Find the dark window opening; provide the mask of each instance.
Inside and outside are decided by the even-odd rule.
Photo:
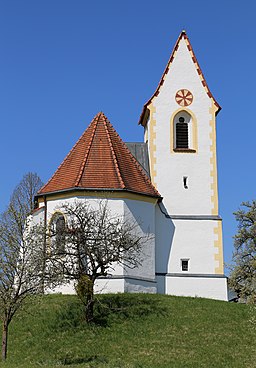
[[[176,148],[189,148],[188,131],[188,123],[186,123],[184,117],[180,117],[179,120],[179,121],[176,125]]]
[[[53,221],[53,228],[54,236],[53,243],[55,250],[56,251],[62,253],[60,252],[64,252],[65,248],[65,220],[63,215],[58,215]]]
[[[181,260],[181,265],[182,271],[188,271],[188,260]]]
[[[184,176],[183,179],[183,184],[185,189],[188,189],[188,177]]]

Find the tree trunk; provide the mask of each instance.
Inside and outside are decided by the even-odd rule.
[[[96,281],[88,276],[89,275],[83,274],[85,275],[81,275],[75,287],[76,292],[79,299],[80,299],[84,306],[85,319],[87,323],[89,323],[93,321],[94,303],[94,281]]]
[[[3,323],[2,340],[2,361],[5,361],[7,357],[7,346],[8,336],[8,332],[9,322],[6,320],[4,320]]]
[[[89,323],[93,321],[94,315],[94,298],[93,289],[89,290],[86,296],[87,301],[86,308],[86,322]]]

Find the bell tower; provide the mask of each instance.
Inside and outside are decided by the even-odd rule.
[[[227,296],[226,280],[223,269],[222,225],[218,210],[217,168],[216,159],[216,132],[215,128],[216,116],[221,108],[211,93],[196,58],[186,32],[182,30],[155,93],[144,106],[140,120],[140,124],[144,126],[144,140],[148,145],[151,179],[163,199],[156,210],[156,274],[159,292],[178,295],[197,296],[226,300]]]

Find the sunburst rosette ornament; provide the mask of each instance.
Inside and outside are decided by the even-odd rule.
[[[189,106],[193,101],[193,96],[191,92],[189,90],[185,89],[182,89],[176,92],[175,99],[178,104],[183,107]]]

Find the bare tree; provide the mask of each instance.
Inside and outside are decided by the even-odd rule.
[[[93,319],[94,293],[94,285],[97,278],[111,274],[114,264],[118,263],[130,268],[138,267],[140,263],[140,257],[139,255],[143,245],[149,240],[149,236],[145,236],[141,231],[136,221],[126,220],[119,216],[113,216],[107,206],[107,201],[102,201],[97,209],[94,209],[84,202],[77,202],[73,204],[64,204],[61,209],[64,213],[67,219],[64,232],[65,243],[65,247],[58,246],[58,233],[53,231],[50,235],[52,239],[54,236],[57,240],[51,244],[56,248],[51,250],[51,262],[57,270],[62,273],[65,279],[75,281],[75,290],[84,307],[86,321],[90,323]]]
[[[234,243],[233,264],[229,281],[230,286],[237,292],[240,297],[248,302],[252,302],[256,304],[256,201],[254,200],[251,202],[243,202],[241,208],[236,212],[234,214],[238,223],[238,231],[234,238]]]
[[[30,228],[30,232],[26,231],[26,226],[28,226],[27,218],[33,208],[33,197],[41,186],[43,184],[37,174],[27,173],[12,194],[8,208],[0,217],[0,318],[3,324],[2,345],[2,360],[6,360],[7,354],[8,329],[13,317],[23,304],[26,298],[38,292],[41,284],[40,273],[42,269],[42,262],[43,258],[42,249],[42,238],[38,232],[36,236],[32,227]]]
[[[23,177],[19,184],[18,184],[14,190],[10,200],[9,208],[16,222],[19,226],[21,231],[19,232],[23,233],[26,222],[27,216],[33,212],[34,206],[34,198],[38,191],[43,185],[43,183],[40,178],[36,173],[28,172]]]

